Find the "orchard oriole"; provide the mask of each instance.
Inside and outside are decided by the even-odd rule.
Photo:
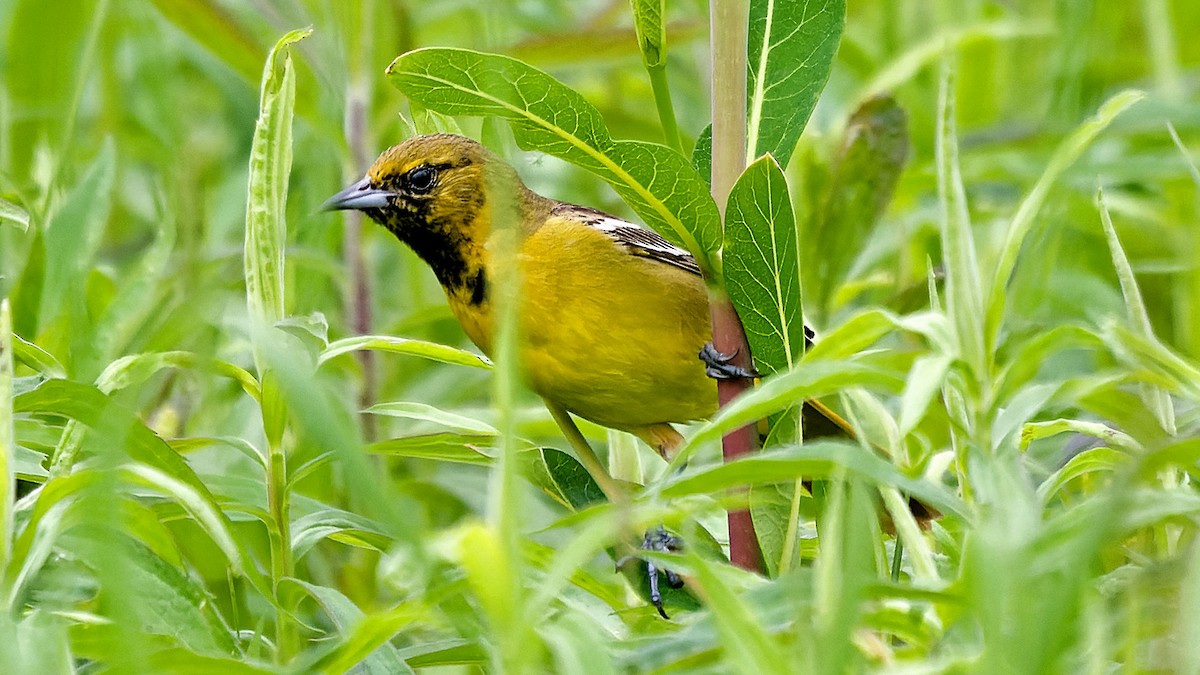
[[[489,287],[494,267],[488,244],[497,200],[489,198],[490,190],[503,190],[506,202],[516,207],[521,225],[521,360],[533,391],[565,410],[604,426],[633,433],[665,456],[682,441],[671,423],[702,419],[717,411],[716,386],[697,357],[711,337],[707,290],[693,256],[648,229],[593,209],[549,199],[529,190],[512,167],[476,141],[454,134],[416,136],[382,153],[363,179],[329,199],[325,208],[361,210],[409,246],[432,268],[466,334],[485,354],[491,351],[493,324]]]

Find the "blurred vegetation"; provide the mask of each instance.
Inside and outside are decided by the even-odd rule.
[[[890,458],[838,441],[812,443],[724,472],[708,425],[684,474],[671,476],[653,453],[594,426],[584,429],[629,478],[652,485],[628,521],[591,494],[548,415],[529,394],[495,408],[493,371],[451,347],[469,348],[428,268],[382,229],[318,211],[322,202],[414,129],[461,127],[511,159],[535,191],[633,218],[616,193],[585,171],[538,153],[519,152],[505,125],[415,109],[383,75],[395,57],[419,46],[461,47],[509,55],[550,73],[599,109],[614,138],[665,141],[626,1],[75,0],[9,0],[0,7],[0,299],[0,452],[20,480],[10,518],[0,517],[0,672],[400,672],[420,668],[610,672],[913,669],[932,672],[1200,671],[1200,494],[1195,489],[1200,373],[1200,41],[1200,5],[1184,0],[852,0],[831,77],[786,169],[799,230],[805,313],[819,340],[776,399],[822,393]],[[247,305],[245,235],[251,150],[267,58],[283,34],[310,25],[311,35],[289,47],[295,87],[280,331],[263,332]],[[765,579],[732,569],[707,542],[724,540],[724,488],[752,484],[760,506],[801,476],[819,478],[791,534],[799,551]],[[686,152],[709,122],[707,4],[668,2],[666,76]],[[667,522],[691,544],[680,556],[648,555],[685,575],[697,596],[672,596],[664,622],[603,553],[639,526]],[[928,533],[900,529],[903,551],[878,526],[879,497],[893,515],[902,490],[949,507]],[[495,457],[515,436],[540,449],[521,454],[519,496],[503,494]],[[1131,88],[1147,94],[1110,120],[1086,126],[1103,104]],[[990,315],[964,313],[964,279],[982,278]],[[519,557],[507,559],[495,499],[520,531]],[[371,359],[341,340],[363,333],[404,338],[377,342]],[[1098,134],[1073,163],[1056,160],[1080,131]],[[1011,277],[989,286],[1009,250],[1020,253]]]

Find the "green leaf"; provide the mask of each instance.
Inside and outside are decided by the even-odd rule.
[[[106,394],[143,383],[159,371],[170,368],[208,372],[226,377],[237,383],[248,394],[257,400],[261,395],[257,380],[247,371],[231,363],[183,351],[174,351],[138,354],[123,357],[111,362],[96,380],[96,387]]]
[[[986,376],[986,363],[990,355],[985,353],[983,317],[983,293],[967,202],[960,169],[952,71],[946,64],[940,84],[936,143],[938,192],[940,211],[939,225],[943,260],[946,270],[946,305],[955,336],[956,351],[978,379]]]
[[[753,0],[750,4],[749,25],[747,95],[747,162],[769,153],[784,167],[788,165],[794,148],[829,77],[845,22],[846,0]]]
[[[430,459],[440,461],[473,464],[491,464],[492,457],[480,451],[478,447],[489,447],[497,441],[494,435],[475,435],[444,432],[395,438],[371,444],[366,449],[368,453],[405,457],[417,459]]]
[[[31,167],[36,145],[48,142],[52,153],[57,155],[68,151],[60,145],[66,140],[80,100],[80,88],[88,81],[80,75],[92,64],[87,61],[89,49],[94,43],[94,33],[105,18],[100,10],[105,3],[93,0],[48,5],[38,0],[22,0],[6,3],[5,24],[8,33],[4,51],[10,55],[32,55],[27,58],[9,58],[5,60],[6,133],[12,144],[6,168]]]
[[[991,283],[987,309],[987,333],[989,346],[995,344],[1003,316],[1008,282],[1016,265],[1019,252],[1026,237],[1033,225],[1035,217],[1059,178],[1083,153],[1101,132],[1105,130],[1117,117],[1145,97],[1145,93],[1134,90],[1126,90],[1112,97],[1102,104],[1096,114],[1078,127],[1058,145],[1045,169],[1034,186],[1023,200],[1008,226]]]
[[[551,448],[541,448],[534,451],[522,454],[522,472],[528,480],[557,502],[574,511],[578,511],[590,505],[606,501],[604,494],[592,477],[577,459],[567,453]]]
[[[347,545],[384,552],[394,543],[394,539],[387,535],[379,525],[360,515],[326,506],[320,510],[297,519],[292,525],[292,545],[294,558],[299,559],[320,541],[327,538]]]
[[[322,364],[337,356],[359,350],[371,350],[416,356],[430,360],[457,365],[488,369],[492,367],[491,361],[479,354],[441,344],[419,340],[385,336],[357,336],[337,340],[329,344],[319,355],[317,364]]]
[[[190,650],[211,656],[228,655],[235,652],[236,644],[232,630],[217,610],[213,599],[198,580],[191,578],[182,569],[165,561],[140,541],[110,528],[74,528],[62,546],[89,560],[119,554],[123,588],[137,589],[136,601],[127,600],[122,604],[131,611],[141,633],[168,636]],[[109,603],[118,601],[109,597]]]
[[[617,192],[650,227],[694,255],[708,278],[719,270],[715,254],[721,246],[719,214],[702,177],[677,153],[657,144],[613,140],[598,111],[580,95],[543,72],[509,57],[460,49],[428,48],[409,52],[397,58],[386,70],[392,83],[409,98],[433,110],[452,115],[499,116],[510,120],[518,144],[524,149],[541,151],[585,168],[610,183]]]
[[[30,217],[27,211],[19,206],[5,199],[0,198],[0,222],[5,221],[10,222],[23,231],[27,231],[30,221]]]
[[[811,238],[806,237],[806,246],[802,253],[803,268],[810,299],[825,313],[840,284],[847,279],[851,266],[860,254],[870,234],[891,200],[908,155],[908,131],[907,114],[891,96],[881,96],[864,101],[851,115],[831,168],[831,176],[826,184],[819,209],[813,218]]]
[[[771,156],[763,156],[748,167],[731,190],[726,210],[724,259],[727,291],[743,323],[757,368],[766,375],[791,369],[803,354],[805,344],[796,230],[786,179],[780,167]]]
[[[46,380],[32,391],[17,396],[14,401],[14,412],[57,415],[78,421],[102,434],[109,443],[114,443],[133,459],[159,469],[183,482],[211,500],[211,495],[188,464],[130,411],[115,403],[95,387],[65,380]]]
[[[666,61],[666,25],[664,20],[665,0],[631,0],[631,4],[636,34],[644,65],[648,68],[654,68],[664,65]]]
[[[260,65],[263,61],[263,49],[251,33],[232,16],[220,3],[213,0],[152,0],[153,5],[175,26],[208,50],[213,55],[248,82],[255,82],[260,72]]]
[[[1056,471],[1038,486],[1037,493],[1042,503],[1046,504],[1064,487],[1074,479],[1094,472],[1115,472],[1130,463],[1129,455],[1125,452],[1107,447],[1100,447],[1086,450],[1073,457],[1061,468]]]
[[[309,583],[299,579],[289,579],[290,583],[296,583],[318,602],[340,635],[344,637],[352,633],[363,621],[366,615],[347,597],[336,589]],[[412,673],[411,669],[400,657],[395,647],[385,640],[356,664],[350,662],[352,672],[359,672],[371,675],[388,675],[394,673]],[[343,658],[350,659],[349,654],[343,653]]]
[[[1154,331],[1133,270],[1114,227],[1101,189],[1097,193],[1097,200],[1104,232],[1110,251],[1132,326],[1132,330],[1141,337],[1151,340],[1154,336]],[[1172,436],[1176,434],[1175,411],[1172,401],[1166,391],[1159,387],[1143,383],[1141,390],[1141,395],[1147,406],[1154,414],[1165,432]]]
[[[74,338],[88,333],[81,326],[70,328],[87,317],[84,302],[87,276],[103,235],[111,202],[111,192],[115,174],[116,154],[112,143],[105,143],[101,152],[80,182],[73,188],[61,207],[49,219],[43,240],[45,256],[45,278],[41,304],[39,324],[43,331],[61,317],[68,322],[68,328]]]
[[[459,432],[482,435],[499,435],[498,431],[492,426],[474,419],[439,409],[433,406],[421,403],[409,402],[390,402],[377,404],[364,411],[368,413],[419,421],[424,421]]]
[[[18,335],[12,334],[14,345],[14,354],[17,360],[48,378],[66,378],[65,369],[56,357],[37,345],[22,338]]]
[[[695,574],[695,578],[708,602],[719,610],[711,614],[724,649],[728,656],[726,664],[743,673],[773,673],[785,663],[784,655],[775,640],[765,629],[759,618],[751,612],[741,593],[735,592],[730,583],[734,574],[747,574],[728,566],[719,566],[704,560],[693,552],[687,552],[686,556]]]
[[[760,386],[724,406],[712,420],[698,429],[688,440],[672,463],[673,467],[681,464],[696,448],[718,439],[725,433],[812,398],[816,398],[846,388],[858,386],[882,388],[898,388],[902,382],[896,376],[865,365],[850,362],[820,361],[805,359],[790,371],[765,379]]]
[[[295,98],[295,72],[288,47],[312,33],[310,29],[290,32],[280,39],[268,57],[263,72],[260,100],[260,112],[256,123],[250,154],[244,254],[244,261],[247,296],[251,320],[261,326],[270,326],[284,318],[284,250],[286,239],[286,225],[285,220],[288,183],[292,162],[292,132]],[[256,363],[261,376],[263,372],[263,360],[256,345]]]
[[[939,485],[905,476],[891,463],[856,444],[843,441],[818,440],[785,449],[764,451],[748,457],[666,481],[651,489],[664,498],[678,498],[690,495],[711,494],[730,488],[793,481],[801,477],[812,478],[831,477],[842,471],[865,478],[878,485],[893,486],[946,514],[962,515],[967,512],[962,502]]]
[[[712,125],[708,124],[702,131],[696,142],[691,158],[692,165],[708,186],[711,186],[712,164]]]

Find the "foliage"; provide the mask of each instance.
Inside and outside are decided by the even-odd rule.
[[[0,12],[0,479],[0,514],[0,672],[398,672],[435,667],[508,671],[854,671],[1053,672],[1200,669],[1200,551],[1197,547],[1200,375],[1200,171],[1200,44],[1185,40],[1200,8],[1182,1],[798,3],[752,0],[748,59],[749,168],[735,186],[723,224],[708,191],[707,8],[696,2],[281,2],[89,0],[70,4],[15,0]],[[492,363],[467,345],[428,269],[383,230],[318,211],[325,198],[361,173],[373,154],[416,130],[463,129],[506,156],[538,192],[638,219],[693,251],[739,307],[766,380],[712,419],[687,430],[688,444],[672,467],[620,436],[583,426],[630,496],[614,504],[582,467],[538,401],[520,387],[504,348]],[[769,566],[765,578],[725,563],[725,509],[750,502]],[[807,439],[780,429],[805,398],[818,398],[853,426],[859,439]],[[722,465],[715,447],[722,432],[765,417],[777,423],[764,453]],[[665,593],[669,622],[648,605],[644,564],[622,559],[630,553],[683,575],[685,588]],[[663,523],[686,542],[683,552],[635,551],[642,532]],[[908,513],[909,496],[942,512],[927,531]],[[818,338],[806,352],[801,313]]]

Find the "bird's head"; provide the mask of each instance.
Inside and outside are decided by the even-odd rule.
[[[407,242],[427,232],[461,232],[477,219],[486,207],[488,188],[497,184],[525,189],[514,170],[479,143],[463,136],[452,134],[431,134],[411,138],[381,154],[362,179],[333,196],[323,205],[326,210],[360,210]]]

